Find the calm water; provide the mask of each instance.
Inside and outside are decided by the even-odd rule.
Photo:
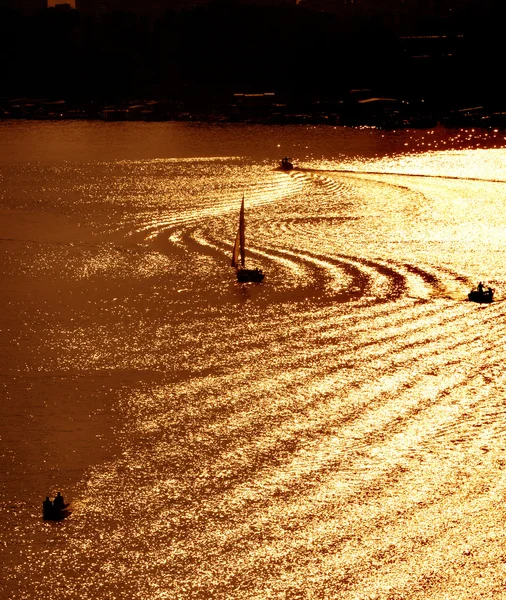
[[[389,132],[327,128],[134,124],[1,122],[0,127],[0,239],[1,303],[0,598],[12,600],[47,598],[76,599],[438,599],[503,598],[506,581],[506,431],[504,349],[506,330],[506,142],[502,134],[465,131]],[[245,197],[249,265],[265,269],[264,284],[239,285],[229,265],[242,193]],[[41,520],[41,500],[61,489],[74,512],[62,523]],[[496,290],[497,303],[482,306],[465,301],[467,292],[480,279]],[[293,157],[300,168],[286,174],[273,168],[284,154]]]

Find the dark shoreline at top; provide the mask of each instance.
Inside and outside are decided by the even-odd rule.
[[[39,11],[15,0],[0,8],[0,63],[3,69],[0,84],[0,117],[29,119],[90,119],[144,121],[236,122],[262,124],[321,124],[381,127],[389,130],[403,127],[432,128],[438,123],[458,127],[506,127],[506,103],[497,66],[506,62],[506,48],[502,41],[506,8],[491,0],[420,4],[412,0],[404,2],[323,3],[308,1],[295,2],[207,0],[176,5],[163,0],[156,9],[142,1],[127,3],[128,10],[113,2],[79,2],[79,11],[65,4]]]
[[[361,127],[371,127],[388,130],[403,129],[432,129],[438,126],[450,128],[471,128],[506,130],[506,111],[490,111],[481,106],[445,111],[426,111],[410,110],[409,104],[401,100],[375,98],[368,100],[369,104],[349,103],[339,112],[314,112],[310,111],[294,113],[284,112],[275,113],[263,110],[256,111],[254,107],[241,108],[234,105],[223,110],[193,111],[177,103],[151,100],[142,102],[134,101],[115,104],[83,103],[68,103],[63,100],[56,101],[24,98],[18,98],[0,103],[0,122],[8,120],[37,121],[90,121],[113,122],[176,122],[222,124],[287,125],[319,125]]]

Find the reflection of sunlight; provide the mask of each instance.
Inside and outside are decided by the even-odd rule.
[[[419,155],[402,155],[392,158],[385,158],[374,161],[348,161],[340,165],[341,168],[362,172],[402,174],[418,176],[441,177],[448,179],[457,178],[467,180],[472,179],[505,182],[504,173],[501,167],[505,158],[506,151],[502,149],[494,150],[470,150],[429,152]],[[486,157],[486,161],[480,160],[480,154]]]
[[[238,158],[138,161],[94,165],[72,188],[72,170],[45,173],[56,189],[62,180],[76,196],[45,188],[32,212],[67,213],[90,232],[48,236],[41,226],[16,231],[4,242],[6,279],[4,371],[10,379],[7,421],[18,418],[25,405],[19,436],[9,433],[9,447],[21,441],[19,455],[26,472],[14,485],[27,488],[34,477],[73,482],[73,513],[65,523],[43,524],[39,514],[5,512],[5,555],[18,597],[125,598],[136,600],[156,598],[394,598],[468,598],[478,577],[484,597],[499,597],[506,533],[503,526],[505,399],[504,351],[506,304],[497,301],[484,308],[465,300],[469,286],[482,279],[505,293],[506,219],[502,173],[505,150],[434,151],[369,159],[307,158],[290,174]],[[266,269],[265,283],[240,287],[229,262],[243,190],[246,201],[247,260]],[[78,472],[75,463],[76,438],[91,429],[86,468]],[[439,145],[436,131],[404,134],[406,143]],[[69,466],[60,469],[53,440],[67,441],[62,453]],[[35,431],[36,452],[25,444]],[[451,144],[468,132],[450,132]]]

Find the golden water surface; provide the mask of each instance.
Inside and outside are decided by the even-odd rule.
[[[113,124],[11,123],[0,123],[0,134],[7,142],[0,157],[0,271],[2,275],[0,514],[0,598],[5,599],[405,599],[504,598],[506,582],[506,413],[505,409],[506,263],[506,151],[502,134],[467,131],[389,132],[332,128]],[[246,206],[247,263],[265,270],[264,283],[239,285],[229,264],[243,192]],[[58,524],[41,520],[42,498],[59,490],[73,503],[71,516]],[[480,280],[494,288],[496,301],[491,306],[469,303],[466,294]],[[294,156],[297,168],[288,174],[274,168],[282,155]]]

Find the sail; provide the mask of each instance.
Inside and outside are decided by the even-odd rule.
[[[231,265],[233,267],[239,267],[239,254],[241,258],[241,264],[244,268],[245,260],[245,233],[244,210],[244,196],[243,196],[240,213],[239,226],[233,249]]]
[[[240,242],[240,230],[238,230],[233,249],[231,265],[233,267],[237,267],[238,265],[239,252]]]

